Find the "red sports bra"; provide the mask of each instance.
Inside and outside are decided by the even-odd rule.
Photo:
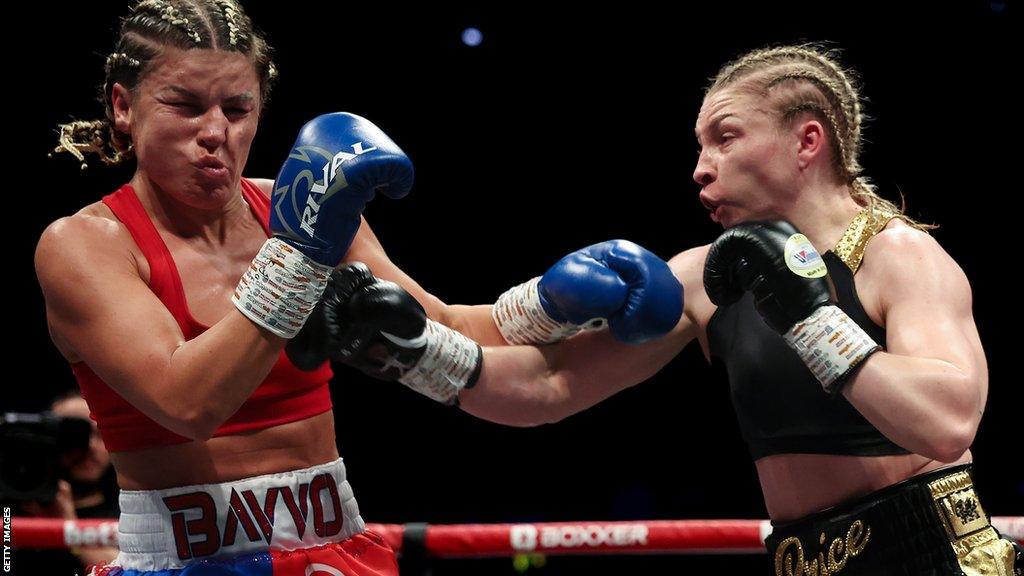
[[[230,435],[300,420],[328,411],[332,406],[327,384],[333,375],[329,363],[325,363],[315,370],[306,372],[295,367],[283,352],[263,382],[236,412],[215,431],[214,436]],[[151,271],[149,286],[174,317],[187,341],[195,338],[209,328],[195,321],[189,310],[178,270],[169,251],[130,185],[126,184],[117,191],[103,198],[104,202],[128,230],[149,264]],[[103,382],[84,361],[70,364],[108,450],[116,452],[182,443],[191,441],[163,427],[137,409]],[[252,181],[241,179],[242,195],[269,235],[269,201]]]

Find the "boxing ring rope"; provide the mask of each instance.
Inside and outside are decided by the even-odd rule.
[[[383,536],[396,552],[416,550],[430,558],[473,558],[506,557],[521,553],[566,554],[634,554],[657,553],[695,554],[714,553],[766,553],[763,540],[771,530],[767,520],[726,520],[716,519],[607,522],[565,522],[506,524],[470,524],[448,525],[415,523],[403,524],[367,524],[367,528]],[[75,546],[117,546],[117,521],[100,519],[69,521],[45,518],[13,517],[11,521],[12,544],[17,548],[57,549]],[[1003,534],[1024,545],[1024,516],[991,517],[991,524]]]

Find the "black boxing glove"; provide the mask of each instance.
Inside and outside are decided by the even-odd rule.
[[[290,361],[299,369],[305,371],[311,371],[317,369],[330,358],[328,336],[323,300],[321,299],[316,305],[300,331],[286,343],[285,351]]]
[[[395,283],[375,278],[363,263],[353,263],[339,268],[333,272],[322,300],[330,356],[336,360],[352,366],[377,379],[401,382],[412,389],[444,404],[456,405],[460,390],[475,385],[482,368],[482,350],[475,341],[443,325],[428,319],[422,306],[406,291]]]
[[[704,276],[705,290],[713,303],[719,306],[735,303],[746,290],[752,292],[756,309],[769,326],[776,330],[798,354],[829,394],[835,394],[869,355],[882,348],[834,303],[824,261],[807,239],[790,222],[746,222],[728,229],[712,244],[705,263]]]

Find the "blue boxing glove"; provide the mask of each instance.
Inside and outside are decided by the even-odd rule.
[[[395,199],[407,195],[413,185],[414,173],[412,163],[402,150],[382,131],[368,120],[352,114],[340,112],[320,116],[307,123],[301,130],[293,148],[275,180],[270,225],[272,233],[320,264],[333,267],[341,262],[360,224],[360,216],[365,205],[378,192]]]
[[[253,322],[283,338],[291,338],[297,334],[323,293],[332,269],[343,259],[360,225],[362,210],[378,191],[393,198],[400,198],[410,191],[414,177],[411,161],[391,139],[366,119],[347,113],[333,113],[317,117],[303,127],[275,182],[271,202],[270,228],[272,236],[264,245],[239,283],[232,299],[238,309]]]
[[[625,240],[612,240],[587,247],[562,258],[541,277],[509,290],[498,299],[493,310],[493,319],[507,341],[514,344],[549,343],[569,337],[596,320],[607,320],[611,333],[621,342],[640,343],[665,335],[675,327],[682,315],[683,299],[682,287],[665,262],[651,252],[636,244]]]

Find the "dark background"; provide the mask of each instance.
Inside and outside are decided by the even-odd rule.
[[[411,10],[384,3],[248,3],[250,14],[275,47],[280,79],[253,147],[246,175],[273,178],[302,123],[319,113],[344,109],[368,117],[395,139],[417,164],[414,193],[400,202],[378,199],[365,212],[393,261],[448,303],[483,303],[543,270],[570,250],[612,237],[630,238],[666,258],[714,238],[719,231],[701,208],[692,174],[697,155],[693,127],[705,84],[724,61],[768,43],[829,40],[845,50],[844,62],[862,73],[870,117],[862,163],[890,200],[905,194],[912,217],[942,226],[933,234],[964,269],[973,284],[975,316],[990,364],[989,402],[973,450],[984,502],[993,515],[1024,515],[1024,473],[1019,472],[1022,393],[1017,364],[1020,316],[1012,281],[1019,238],[1018,182],[1020,91],[1009,84],[1022,62],[1010,54],[1011,37],[1020,35],[1016,6],[967,0],[952,8],[931,5],[795,4],[750,9],[731,3],[715,8],[654,8],[632,3],[567,11],[553,4],[506,3]],[[694,344],[651,380],[556,425],[530,429],[505,428],[438,405],[395,384],[372,382],[339,365],[333,386],[338,440],[367,521],[481,522],[766,517],[757,481],[731,409],[723,371],[708,366]],[[17,179],[6,196],[17,224],[8,326],[25,340],[7,347],[14,355],[2,395],[3,409],[42,410],[53,393],[74,384],[69,368],[50,343],[30,257],[45,224],[101,197],[131,176],[95,163],[84,173],[69,155],[47,160],[58,122],[100,115],[95,96],[123,7],[92,2],[56,7],[40,3],[26,8],[37,38],[8,49],[8,169]],[[551,558],[541,573],[686,570],[701,568],[770,570],[764,557],[663,558],[590,560]],[[509,560],[442,563],[436,573],[512,572]],[[484,43],[474,49],[461,44],[460,32],[469,25],[481,29]]]

